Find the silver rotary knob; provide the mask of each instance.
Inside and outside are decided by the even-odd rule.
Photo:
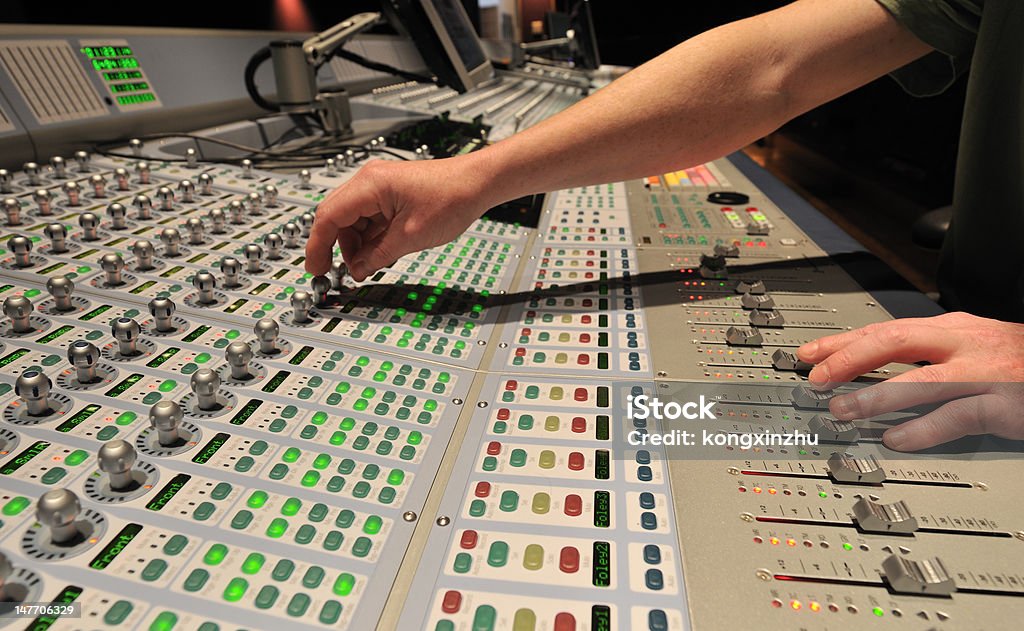
[[[272,260],[277,260],[281,259],[281,249],[284,243],[284,241],[280,234],[276,233],[270,233],[265,236],[263,243],[267,250],[267,257]]]
[[[49,397],[52,387],[52,382],[47,376],[37,369],[24,370],[17,378],[15,388],[16,395],[25,403],[28,415],[35,417],[47,416],[53,411],[50,405]]]
[[[220,268],[224,278],[224,288],[236,288],[240,286],[240,279],[241,263],[234,257],[225,256],[221,259]]]
[[[263,187],[263,205],[268,208],[272,208],[277,206],[279,192],[275,185],[269,184]]]
[[[243,253],[246,259],[247,265],[246,272],[252,274],[261,272],[261,260],[263,256],[263,249],[259,244],[251,243],[244,246]]]
[[[3,199],[3,208],[6,218],[7,226],[17,226],[22,225],[21,216],[21,207],[20,203],[17,199],[10,197]]]
[[[177,445],[180,440],[180,426],[184,418],[184,412],[178,403],[168,400],[162,400],[153,405],[149,412],[149,423],[156,430],[158,443],[162,446],[169,447]]]
[[[122,357],[133,357],[141,354],[137,347],[141,333],[141,329],[138,323],[134,319],[126,317],[120,317],[113,320],[111,324],[111,333],[118,345],[118,354]]]
[[[131,251],[135,258],[135,269],[138,271],[146,271],[154,269],[153,259],[155,254],[155,249],[152,243],[147,240],[136,240],[131,247]]]
[[[216,286],[216,280],[213,274],[206,270],[202,270],[194,275],[193,280],[193,285],[198,292],[198,302],[203,305],[215,304],[216,300],[214,293]]]
[[[169,333],[177,330],[173,320],[173,316],[176,310],[175,304],[168,298],[154,298],[149,302],[148,306],[150,313],[154,320],[154,325],[157,331],[163,333]]]
[[[75,151],[74,158],[78,166],[78,171],[84,173],[91,171],[90,161],[91,163],[91,157],[89,153],[83,150]]]
[[[131,138],[128,143],[134,157],[141,157],[144,144],[140,139],[136,138]]]
[[[299,223],[301,228],[301,235],[304,239],[309,237],[315,220],[315,217],[313,213],[307,211],[302,214],[299,219]]]
[[[94,213],[90,212],[80,213],[78,219],[79,225],[82,229],[82,239],[86,241],[94,241],[99,239],[98,229],[100,224],[99,217]]]
[[[273,318],[262,318],[254,325],[254,331],[260,346],[260,353],[264,355],[273,355],[280,352],[277,343],[279,332],[279,325]]]
[[[189,233],[189,243],[195,245],[199,245],[203,243],[204,239],[204,225],[201,219],[197,217],[190,217],[186,223],[186,227]]]
[[[26,268],[32,266],[31,256],[32,246],[31,240],[21,235],[10,238],[8,246],[14,256],[14,263],[16,268]]]
[[[245,196],[245,202],[248,207],[249,214],[252,216],[257,216],[261,214],[262,206],[262,198],[259,193],[254,191]]]
[[[33,311],[33,306],[30,300],[23,296],[13,296],[6,299],[3,304],[3,310],[5,315],[10,319],[12,331],[16,333],[28,333],[34,330],[30,320],[30,317]]]
[[[110,440],[103,444],[97,452],[98,467],[101,471],[107,474],[111,491],[126,491],[131,490],[137,485],[132,474],[132,470],[137,460],[137,454],[131,443],[123,440]]]
[[[210,209],[208,216],[212,227],[211,232],[215,234],[221,234],[225,232],[225,228],[226,218],[224,210],[219,208]]]
[[[337,161],[333,158],[327,158],[325,161],[325,172],[327,176],[332,177],[337,176],[338,172],[338,165]]]
[[[23,170],[26,174],[29,186],[39,186],[41,183],[41,168],[39,164],[35,162],[26,162],[23,166]]]
[[[160,238],[164,246],[164,256],[171,257],[176,257],[180,255],[180,250],[179,248],[181,237],[180,233],[177,228],[166,228],[161,231]]]
[[[92,188],[94,197],[98,198],[102,198],[106,197],[106,181],[102,174],[93,174],[89,179],[89,183]]]
[[[125,284],[122,275],[124,267],[124,261],[120,256],[114,253],[107,253],[102,256],[100,260],[100,265],[105,274],[105,286],[110,287],[117,287]]]
[[[100,380],[96,367],[100,357],[99,349],[90,342],[83,340],[77,340],[68,347],[67,354],[67,360],[75,370],[77,381],[82,384],[92,384]]]
[[[243,159],[240,164],[241,164],[242,175],[240,176],[244,179],[251,179],[254,177],[253,170],[253,162],[249,159]]]
[[[201,173],[198,177],[200,195],[207,196],[213,195],[213,183],[214,177],[208,173]]]
[[[190,179],[180,180],[178,187],[178,191],[181,196],[181,201],[184,203],[191,203],[194,201],[195,185]]]
[[[293,311],[293,324],[304,324],[311,321],[309,313],[313,306],[313,298],[307,291],[297,290],[292,293],[290,301]]]
[[[13,192],[13,174],[6,169],[0,169],[0,193],[9,193]]]
[[[52,201],[52,193],[47,189],[38,189],[33,194],[33,200],[37,206],[37,213],[41,216],[49,216],[53,214]]]
[[[77,182],[73,181],[69,181],[64,184],[62,188],[66,196],[66,204],[73,207],[81,205],[80,199],[81,191]]]
[[[344,152],[343,156],[344,164],[347,166],[354,166],[356,162],[355,153],[353,149],[349,149]]]
[[[293,222],[287,222],[281,229],[281,233],[284,238],[284,244],[286,248],[293,249],[299,247],[298,239],[301,234],[301,229],[297,223]]]
[[[110,220],[110,227],[115,230],[122,230],[127,228],[126,217],[127,219],[127,209],[121,204],[116,202],[107,206],[106,212]]]
[[[130,187],[128,170],[122,167],[119,167],[114,170],[114,177],[117,190],[122,191],[127,191]]]
[[[68,251],[66,244],[67,230],[64,224],[54,222],[47,225],[44,229],[44,234],[50,241],[50,250],[54,253],[64,253]]]
[[[198,164],[198,154],[195,148],[187,148],[185,151],[185,155],[187,167],[192,169],[197,168]]]
[[[253,358],[253,351],[247,343],[236,340],[227,346],[225,353],[226,360],[229,365],[232,379],[242,381],[251,379],[253,376],[250,370],[250,364]]]
[[[199,409],[205,411],[219,410],[221,406],[217,399],[217,394],[221,384],[220,376],[214,371],[207,368],[196,371],[190,379],[190,385],[192,390],[196,397],[196,404]]]
[[[328,277],[320,275],[312,278],[310,282],[310,287],[313,297],[314,303],[318,306],[324,306],[327,302],[327,297],[332,287],[332,282]]]
[[[303,189],[307,189],[311,188],[310,181],[311,183],[311,172],[307,169],[301,169],[298,174],[298,176],[300,183],[298,188]]]
[[[133,200],[133,204],[137,211],[137,218],[143,220],[147,220],[152,218],[152,210],[153,206],[151,198],[147,195],[143,194],[137,194]]]
[[[162,186],[157,189],[156,196],[160,204],[160,209],[164,211],[173,210],[175,197],[173,190],[170,187]]]
[[[245,223],[245,208],[241,201],[237,200],[233,200],[228,205],[228,214],[229,212],[231,222],[236,225]]]
[[[137,161],[134,168],[138,180],[140,184],[150,184],[151,169],[147,161]]]
[[[73,281],[66,277],[61,276],[57,277],[52,277],[47,281],[46,288],[54,301],[57,312],[66,312],[74,310],[74,306],[72,302],[72,297],[75,287]]]
[[[336,291],[340,291],[344,289],[344,280],[348,273],[348,269],[346,263],[342,260],[337,260],[332,263],[331,270],[331,280],[332,288]]]
[[[54,156],[50,158],[50,164],[53,171],[53,177],[57,179],[67,179],[67,165],[65,159],[60,156]]]
[[[62,488],[48,491],[41,496],[37,503],[36,510],[36,517],[38,522],[49,529],[51,543],[58,545],[75,543],[82,536],[76,522],[81,510],[81,505],[77,496],[70,489]]]

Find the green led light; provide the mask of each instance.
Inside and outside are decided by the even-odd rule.
[[[312,424],[321,425],[326,421],[328,417],[327,413],[323,411],[317,411],[313,416],[311,420]]]
[[[289,498],[283,503],[281,510],[282,515],[289,516],[295,516],[301,508],[302,502],[297,498]]]
[[[9,517],[18,515],[27,507],[29,506],[31,502],[27,497],[21,496],[17,496],[8,501],[2,508],[2,514]]]
[[[316,486],[320,479],[320,472],[313,470],[308,470],[301,479],[300,483],[305,487],[312,487]]]
[[[341,422],[339,426],[342,430],[348,431],[352,430],[355,426],[355,420],[350,417],[345,417]]]
[[[116,417],[115,423],[122,426],[131,424],[133,422],[137,419],[137,414],[133,412],[129,411],[123,413]]]
[[[149,627],[149,631],[170,631],[174,628],[178,621],[178,617],[174,613],[167,611],[163,611],[156,617]]]
[[[872,613],[876,616],[881,618],[884,614],[884,610],[880,607],[875,606],[872,610]]]
[[[225,545],[218,543],[213,545],[212,545],[204,556],[204,563],[212,566],[219,565],[227,555],[228,549]]]
[[[158,388],[159,391],[164,393],[172,391],[176,388],[177,384],[174,380],[168,379],[162,382]]]
[[[290,447],[283,453],[282,458],[283,462],[292,463],[297,461],[302,452],[299,449],[294,447]]]
[[[820,498],[824,498],[823,499],[828,497],[828,495],[826,492],[822,491],[821,490],[818,494]]]
[[[367,519],[363,526],[363,533],[372,535],[379,533],[382,526],[382,518],[375,515],[370,515]]]
[[[355,580],[354,575],[347,573],[342,573],[337,578],[333,586],[334,593],[339,596],[346,596],[350,594],[354,588]]]
[[[279,538],[283,536],[287,530],[288,526],[288,522],[282,518],[274,518],[268,526],[266,530],[266,535],[271,538]]]
[[[344,394],[348,392],[352,386],[347,382],[342,382],[337,384],[335,388],[335,392],[340,394]]]
[[[252,493],[247,501],[247,505],[251,508],[261,508],[266,502],[268,498],[268,494],[264,491],[258,490]]]
[[[322,470],[326,469],[330,464],[331,460],[331,456],[327,454],[320,454],[313,460],[313,466],[315,469]]]
[[[405,475],[403,470],[397,469],[393,469],[389,474],[387,480],[390,485],[395,486],[399,485],[403,482]]]
[[[843,543],[842,546],[844,550],[849,551],[853,549],[853,545],[849,543]]]
[[[65,457],[65,463],[69,466],[77,466],[89,458],[88,452],[81,450],[76,450]]]
[[[259,572],[265,562],[265,556],[257,552],[251,552],[242,564],[242,569],[243,573],[251,575]]]
[[[229,602],[237,602],[243,597],[249,586],[248,582],[244,579],[239,577],[235,577],[228,584],[223,593],[223,598]]]
[[[211,354],[204,352],[199,354],[194,358],[194,362],[198,364],[203,364],[207,362],[211,359]]]
[[[407,438],[407,442],[412,445],[419,445],[422,441],[422,433],[419,431],[412,431]]]

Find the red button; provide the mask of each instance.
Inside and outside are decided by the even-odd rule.
[[[589,365],[590,361],[589,355],[585,354],[580,354],[577,358],[578,365]]]
[[[532,333],[531,328],[523,328],[521,334],[521,335],[526,336],[530,336]]]
[[[577,433],[585,433],[587,426],[585,418],[581,417],[574,417],[571,424],[571,428],[572,432]]]
[[[574,617],[568,612],[562,612],[557,614],[555,618],[554,631],[575,631],[576,627],[576,622]]]
[[[591,342],[591,335],[588,333],[582,333],[580,336],[580,342],[585,344]]]
[[[587,256],[591,256],[589,257],[595,256],[595,251],[593,250],[588,250],[587,252]]]
[[[517,347],[515,351],[515,355],[519,357],[524,357],[526,354],[526,349],[523,347]],[[506,384],[506,390],[513,390],[516,388],[510,388]]]
[[[582,500],[580,496],[575,494],[571,494],[566,496],[564,504],[564,513],[569,516],[573,517],[578,516],[582,513]]]
[[[593,305],[593,300],[590,298],[584,298],[582,301],[582,305],[585,307],[592,307]]]
[[[569,456],[568,461],[568,465],[571,470],[575,471],[579,471],[583,469],[585,464],[585,460],[583,454],[579,452],[572,452]]]
[[[592,279],[594,278],[594,274],[593,273],[588,271],[588,272],[585,273],[584,277],[587,279]]]
[[[582,387],[575,388],[574,399],[579,402],[585,402],[588,398],[588,394],[586,388]]]
[[[581,318],[581,323],[584,324],[591,324],[593,318],[589,315],[582,315]]]
[[[505,386],[505,390],[509,391],[513,391],[517,389],[518,384],[516,380],[510,380],[506,382]]]
[[[465,530],[461,536],[460,543],[460,547],[464,549],[472,549],[476,546],[478,538],[478,533],[474,530]]]
[[[579,562],[580,558],[579,551],[575,548],[570,546],[566,546],[561,549],[560,555],[559,566],[561,570],[566,573],[575,573],[579,568]]]
[[[501,443],[496,441],[490,441],[487,447],[487,454],[492,456],[500,454],[501,450]]]
[[[491,486],[489,482],[485,481],[481,481],[477,483],[474,492],[476,496],[481,498],[486,497],[490,494]]]
[[[497,413],[497,418],[502,421],[510,419],[510,410],[507,408],[500,408]]]
[[[448,590],[445,594],[442,601],[442,610],[446,613],[452,614],[458,612],[460,608],[462,597],[460,592],[454,590]]]

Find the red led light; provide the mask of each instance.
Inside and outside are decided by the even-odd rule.
[[[781,608],[783,604],[781,600],[777,599],[773,599],[771,602],[771,606],[774,608]]]

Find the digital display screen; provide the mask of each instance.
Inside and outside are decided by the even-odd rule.
[[[134,82],[130,83],[126,83],[112,84],[108,86],[112,93],[136,92],[150,89],[149,88],[149,84],[145,82]]]
[[[137,70],[133,70],[131,71],[123,71],[103,72],[103,78],[107,81],[124,81],[143,78],[142,72]]]
[[[102,45],[98,46],[85,46],[80,49],[83,54],[90,58],[103,58],[133,56],[133,52],[131,48],[126,46]]]
[[[466,17],[464,10],[458,0],[431,0],[431,3],[439,15],[447,33],[451,39],[461,60],[468,70],[472,70],[485,63],[486,58],[472,24]]]
[[[94,69],[99,70],[130,69],[139,67],[139,63],[135,58],[125,57],[126,58],[108,59],[93,59],[92,62]]]
[[[148,93],[143,93],[120,96],[117,97],[118,104],[123,105],[130,105],[155,101],[156,99],[155,94],[146,92]]]

